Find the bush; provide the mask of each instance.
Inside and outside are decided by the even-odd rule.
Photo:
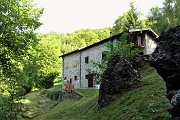
[[[42,95],[43,95],[52,100],[58,100],[60,95],[62,95],[62,92],[60,91],[52,91],[45,89],[44,89],[39,93]]]
[[[41,90],[40,94],[42,95],[46,95],[48,91],[46,89],[42,89],[44,90]]]
[[[53,83],[54,79],[58,76],[58,73],[50,73],[50,74],[44,77],[43,76],[41,80],[40,80],[38,85],[39,87],[47,89],[54,86],[54,81]]]
[[[26,95],[24,94],[30,93],[33,87],[32,85],[28,84],[23,84],[22,87],[23,91],[22,89],[21,95]]]
[[[17,116],[19,112],[20,108],[20,104],[21,105],[19,102],[15,102],[13,97],[14,97],[13,95],[9,96],[4,96],[0,94],[0,120],[17,120]]]
[[[60,91],[47,91],[46,96],[47,97],[51,99],[52,100],[58,100],[61,93],[62,95],[62,92]]]

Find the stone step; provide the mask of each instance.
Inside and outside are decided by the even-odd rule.
[[[63,91],[50,91],[46,93],[46,96],[52,100],[58,100],[73,99],[79,99],[83,97],[83,96],[79,94],[74,91],[69,92],[67,91],[61,92]]]
[[[83,97],[84,96],[82,96],[79,94],[73,91],[74,92],[64,92],[61,94],[60,94],[59,98],[66,99],[70,98],[75,99],[79,99]]]

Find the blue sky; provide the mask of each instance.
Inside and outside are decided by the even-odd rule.
[[[85,29],[89,29],[87,28],[93,29],[102,28],[106,27],[113,26],[114,21],[123,13],[129,10],[129,3],[133,0],[35,0],[35,4],[37,4],[37,7],[46,8],[44,9],[44,13],[42,16],[40,20],[43,24],[37,31],[37,32],[46,33],[50,32],[65,33],[72,32],[76,30]],[[160,6],[164,0],[134,0],[136,8],[145,15],[147,15],[150,8],[154,6]]]

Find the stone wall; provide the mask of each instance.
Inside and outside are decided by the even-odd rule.
[[[102,59],[102,52],[106,50],[105,43],[98,45],[94,47],[80,51],[77,52],[64,57],[63,58],[63,81],[66,76],[67,80],[70,80],[71,77],[72,81],[72,85],[73,84],[75,89],[78,88],[87,88],[88,86],[88,79],[85,78],[85,76],[89,74],[88,72],[90,69],[90,72],[97,71],[95,67],[94,68],[91,62],[92,61],[101,61]],[[87,63],[85,63],[85,57],[89,56],[89,62]],[[74,61],[76,61],[77,59],[77,66],[73,66]],[[74,76],[77,76],[77,80],[75,80]],[[68,64],[68,68],[66,68],[66,64]],[[63,86],[62,86],[63,88],[65,87]],[[95,84],[94,85],[95,87]]]
[[[154,51],[157,46],[157,44],[154,40],[152,36],[147,33],[145,35],[145,46],[143,50],[144,55],[152,54],[153,51],[154,53]]]
[[[63,63],[63,80],[64,80],[65,76],[69,82],[71,77],[72,81],[73,86],[74,84],[74,88],[79,88],[80,86],[80,54],[81,53],[77,52],[73,54],[71,54],[69,55],[64,57],[63,60],[64,58]],[[75,76],[77,76],[77,80],[75,80]],[[68,65],[68,68],[66,68],[66,65]],[[75,67],[75,63],[77,61],[76,65]],[[64,85],[61,86],[64,88]]]
[[[103,43],[103,44],[98,45],[94,47],[84,50],[81,53],[81,75],[82,87],[87,88],[88,86],[88,79],[85,78],[85,76],[89,74],[90,71],[91,73],[94,72],[98,71],[94,66],[93,68],[92,61],[101,61],[102,59],[102,52],[106,50],[106,46],[104,45],[107,43]],[[89,63],[85,63],[85,57],[89,57]],[[96,85],[94,82],[94,86]]]

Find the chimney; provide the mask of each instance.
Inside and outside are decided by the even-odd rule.
[[[129,32],[130,31],[134,29],[132,24],[130,24],[129,28]]]

